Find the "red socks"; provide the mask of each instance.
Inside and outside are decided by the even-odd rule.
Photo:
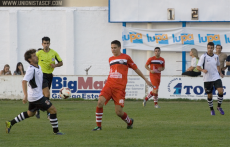
[[[147,96],[145,99],[147,102],[148,100],[148,99],[152,97],[153,95],[154,97],[154,104],[157,105],[158,105],[158,94],[156,94],[151,91]]]
[[[102,120],[103,110],[103,106],[102,108],[98,108],[97,106],[96,111],[96,122],[98,127],[101,127]]]
[[[124,121],[129,125],[133,124],[132,123],[132,120],[128,117],[127,113],[124,112],[124,115],[120,118]]]
[[[102,119],[103,111],[103,107],[101,108],[96,107],[96,123],[98,127],[101,127]],[[132,123],[132,120],[128,117],[127,113],[124,112],[124,115],[120,118],[127,123],[129,125],[133,124]]]
[[[154,94],[152,91],[147,95],[148,96],[144,99],[147,101],[148,101],[148,99],[152,97]]]
[[[155,94],[154,99],[154,104],[157,105],[158,105],[158,94]]]

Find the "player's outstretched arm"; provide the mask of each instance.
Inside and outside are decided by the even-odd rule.
[[[153,87],[152,83],[146,79],[142,72],[138,69],[138,68],[134,70],[138,75],[144,79],[147,84],[151,87]]]
[[[24,95],[23,104],[27,103],[27,81],[23,80],[22,82],[22,86]]]

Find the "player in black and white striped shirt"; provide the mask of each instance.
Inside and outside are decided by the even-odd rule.
[[[41,68],[38,64],[38,57],[36,56],[36,52],[35,48],[30,50],[26,51],[25,56],[24,54],[25,59],[30,65],[27,70],[22,82],[22,86],[24,94],[25,98],[24,96],[23,103],[25,104],[28,100],[29,102],[29,106],[28,111],[23,112],[21,113],[12,120],[10,121],[6,121],[6,133],[9,133],[13,125],[27,118],[34,116],[37,109],[38,110],[39,109],[43,111],[48,111],[50,114],[50,122],[53,128],[53,131],[55,135],[63,135],[63,133],[59,132],[58,125],[57,115],[57,111],[55,107],[52,104],[47,97],[44,97],[42,92],[43,72],[42,74]],[[27,88],[27,81],[28,83],[28,91]]]
[[[211,111],[211,115],[215,115],[215,112],[213,108],[213,103],[212,96],[213,86],[218,92],[218,103],[217,110],[221,113],[219,114],[224,115],[224,112],[221,106],[223,99],[223,89],[222,82],[220,78],[221,75],[222,79],[224,76],[221,71],[220,67],[219,56],[213,53],[214,48],[214,44],[213,42],[209,42],[207,45],[207,53],[206,53],[201,56],[199,61],[197,65],[197,69],[203,72],[203,76],[205,92],[207,93],[208,97],[208,99],[207,100]],[[203,66],[203,69],[200,67]]]

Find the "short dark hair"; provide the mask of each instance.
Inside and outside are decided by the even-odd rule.
[[[115,40],[111,42],[111,44],[115,44],[119,47],[121,47],[121,45],[120,41],[116,40]]]
[[[42,49],[42,48],[38,48],[37,51],[43,50]]]
[[[156,49],[162,50],[160,48],[160,47],[155,47],[154,52],[155,50]]]
[[[32,54],[36,53],[36,50],[34,49],[29,49],[31,50],[27,50],[24,55],[25,60],[29,63],[30,63],[28,59],[32,58],[31,57],[31,53]]]
[[[45,41],[49,41],[50,43],[50,38],[46,36],[42,38],[42,42]]]
[[[208,42],[207,47],[208,45],[213,46],[214,49],[214,43],[212,42]]]
[[[222,50],[222,46],[219,44],[217,44],[216,47],[219,46],[221,47]]]

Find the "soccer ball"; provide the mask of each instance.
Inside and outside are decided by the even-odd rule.
[[[61,89],[59,93],[59,94],[62,99],[66,99],[71,97],[71,90],[68,88],[65,87]]]

